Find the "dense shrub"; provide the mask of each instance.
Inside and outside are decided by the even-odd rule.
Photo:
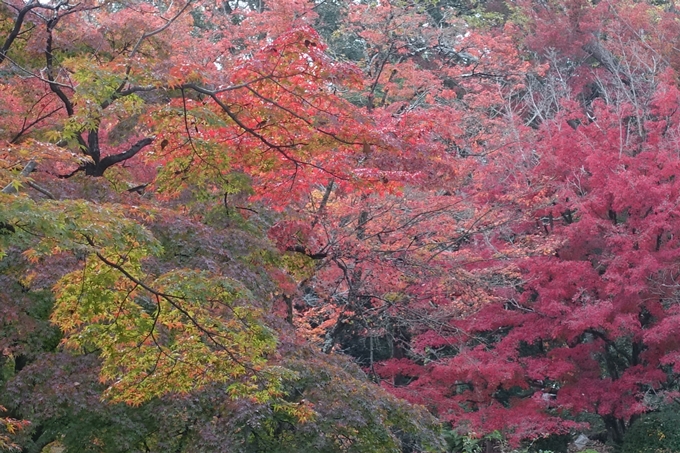
[[[646,414],[634,422],[626,434],[624,438],[622,453],[671,453],[680,452],[680,413],[674,409],[667,409],[663,411]]]

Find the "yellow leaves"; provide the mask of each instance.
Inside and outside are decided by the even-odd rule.
[[[309,422],[317,415],[313,408],[314,404],[304,399],[297,404],[288,406],[284,408],[280,408],[279,410],[285,409],[288,414],[294,417],[301,423]]]
[[[44,133],[44,137],[48,142],[52,142],[54,143],[58,142],[61,138],[62,135],[60,131],[55,129],[51,129],[53,130],[49,130]]]
[[[21,277],[19,281],[21,285],[25,288],[30,288],[32,283],[36,277],[38,275],[34,272],[28,272]]]
[[[186,393],[213,382],[226,382],[249,375],[255,380],[246,388],[242,387],[237,390],[253,395],[256,387],[258,398],[269,394],[258,391],[272,387],[251,370],[263,367],[265,356],[275,350],[276,342],[274,334],[261,323],[259,312],[248,307],[235,305],[247,294],[237,283],[192,270],[176,270],[154,280],[141,274],[137,283],[131,284],[126,268],[112,269],[93,256],[82,271],[72,272],[63,278],[55,289],[57,300],[52,319],[65,330],[70,347],[93,346],[101,350],[102,364],[101,377],[110,384],[105,394],[113,401],[137,404],[166,393]],[[84,322],[76,325],[68,320],[78,316]]]
[[[301,253],[286,253],[281,256],[281,265],[288,273],[292,277],[296,280],[299,281],[312,276],[315,270],[314,260],[313,260],[308,256]]]
[[[83,266],[62,276],[54,287],[55,303],[50,320],[64,332],[63,346],[78,351],[98,350],[102,361],[100,379],[109,385],[105,395],[112,401],[136,405],[168,393],[187,393],[214,382],[230,383],[234,395],[252,397],[263,403],[281,394],[281,381],[287,370],[269,367],[266,358],[276,351],[277,340],[274,332],[265,325],[262,311],[254,307],[249,291],[239,282],[222,276],[190,269],[179,269],[157,276],[145,272],[144,263],[149,257],[162,251],[158,242],[141,224],[127,218],[121,206],[71,201],[47,201],[39,203],[21,195],[1,197],[4,209],[0,212],[0,224],[22,225],[11,234],[0,236],[0,249],[7,245],[23,248],[25,257],[33,263],[46,256],[71,253],[79,257]],[[132,213],[137,217],[143,215],[140,208]]]

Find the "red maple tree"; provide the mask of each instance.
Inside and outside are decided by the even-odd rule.
[[[487,236],[487,253],[477,247],[493,268],[509,277],[504,287],[491,288],[492,299],[473,315],[449,321],[446,328],[417,330],[409,360],[391,359],[378,368],[396,394],[430,406],[440,417],[476,432],[504,431],[512,441],[562,433],[581,427],[577,415],[587,413],[600,415],[613,441],[620,444],[629,425],[643,412],[656,409],[677,391],[677,233],[674,226],[677,213],[677,97],[676,75],[664,39],[675,20],[674,14],[649,5],[600,2],[597,6],[568,4],[564,11],[526,8],[532,29],[541,38],[525,40],[535,50],[540,44],[552,71],[537,79],[530,78],[506,117],[518,142],[506,144],[505,152],[491,155],[478,171],[481,199],[503,206],[510,221]],[[568,32],[578,37],[559,48],[541,33],[558,25],[561,38]],[[573,65],[574,58],[597,63],[594,69]],[[656,14],[662,26],[656,28],[644,19]],[[490,137],[496,144],[503,137]]]

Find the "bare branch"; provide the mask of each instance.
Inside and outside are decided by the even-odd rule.
[[[50,192],[46,189],[36,183],[32,181],[27,181],[27,185],[51,199],[56,200],[56,197]]]
[[[135,156],[140,151],[145,147],[151,144],[154,140],[154,138],[147,137],[138,141],[127,150],[122,153],[107,156],[100,161],[96,166],[96,170],[97,174],[91,174],[94,176],[101,176],[105,170],[115,164],[131,158]]]

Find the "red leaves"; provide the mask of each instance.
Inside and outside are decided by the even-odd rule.
[[[585,411],[626,422],[646,409],[645,391],[665,392],[680,370],[678,311],[680,240],[680,129],[673,43],[678,21],[647,3],[574,0],[547,4],[517,1],[520,23],[475,29],[443,9],[432,13],[409,3],[348,3],[331,28],[347,40],[330,50],[312,26],[322,5],[292,1],[269,2],[263,11],[241,7],[222,14],[211,4],[167,22],[148,5],[120,10],[114,17],[105,10],[91,11],[92,19],[70,14],[53,33],[59,56],[74,54],[49,70],[59,76],[50,82],[15,78],[0,90],[7,109],[6,139],[50,131],[94,164],[144,143],[148,167],[126,157],[126,182],[149,182],[158,166],[157,189],[182,198],[168,216],[176,226],[187,213],[213,224],[242,222],[243,231],[265,231],[271,243],[258,249],[264,257],[238,278],[250,282],[263,269],[268,273],[265,297],[285,296],[286,318],[326,352],[348,349],[395,394],[429,405],[440,417],[478,432],[502,429],[514,442],[567,431],[580,425],[564,418]],[[218,250],[226,246],[192,224],[186,235],[201,236],[205,257],[179,246],[171,252],[186,266],[218,267],[220,276],[237,268]],[[44,79],[44,37],[27,33],[27,67]],[[32,152],[51,159],[64,148],[33,148]],[[346,51],[356,65],[331,58]],[[240,242],[230,231],[229,247]]]
[[[407,376],[416,378],[423,374],[423,368],[420,366],[407,359],[392,359],[381,362],[375,366],[376,373],[382,378],[387,378],[392,379],[398,376]]]
[[[677,302],[678,208],[680,200],[677,105],[679,97],[669,63],[657,64],[663,33],[649,22],[651,12],[665,22],[666,14],[646,4],[587,3],[580,0],[554,6],[525,5],[531,37],[517,27],[445,38],[453,50],[465,49],[469,62],[449,66],[434,50],[426,63],[408,53],[408,32],[383,34],[381,26],[419,20],[395,5],[361,6],[352,12],[353,30],[374,47],[366,47],[369,110],[392,153],[376,145],[354,174],[378,183],[403,175],[405,202],[398,209],[413,213],[418,190],[426,205],[438,199],[423,188],[435,188],[456,195],[472,220],[489,214],[488,225],[457,243],[450,239],[464,222],[439,217],[394,234],[395,208],[373,211],[374,198],[354,198],[335,213],[355,230],[348,232],[336,225],[324,233],[339,237],[336,254],[362,271],[360,290],[372,296],[389,294],[389,313],[419,314],[408,326],[412,337],[406,359],[396,356],[374,367],[395,394],[432,406],[440,416],[460,423],[464,418],[473,430],[503,429],[515,440],[565,432],[579,425],[558,416],[586,411],[626,421],[647,409],[644,391],[665,391],[667,367],[678,367],[674,306]],[[551,64],[531,64],[518,52],[518,40],[538,50]],[[316,276],[326,284],[333,278],[351,288],[345,273],[327,271]],[[475,299],[476,313],[467,316],[461,302]],[[426,47],[436,32],[428,29],[419,36]],[[471,273],[469,292],[459,268]],[[379,254],[396,251],[392,263]],[[423,261],[425,270],[406,267]],[[464,114],[456,109],[458,100],[465,104]],[[369,13],[384,20],[368,22]],[[390,46],[400,47],[392,60]],[[378,272],[382,279],[363,277]],[[371,220],[360,223],[362,212]]]
[[[277,223],[273,227],[269,229],[268,235],[274,242],[281,251],[295,251],[295,248],[299,246],[304,250],[307,245],[311,231],[311,227],[308,222],[290,220],[286,220]]]

